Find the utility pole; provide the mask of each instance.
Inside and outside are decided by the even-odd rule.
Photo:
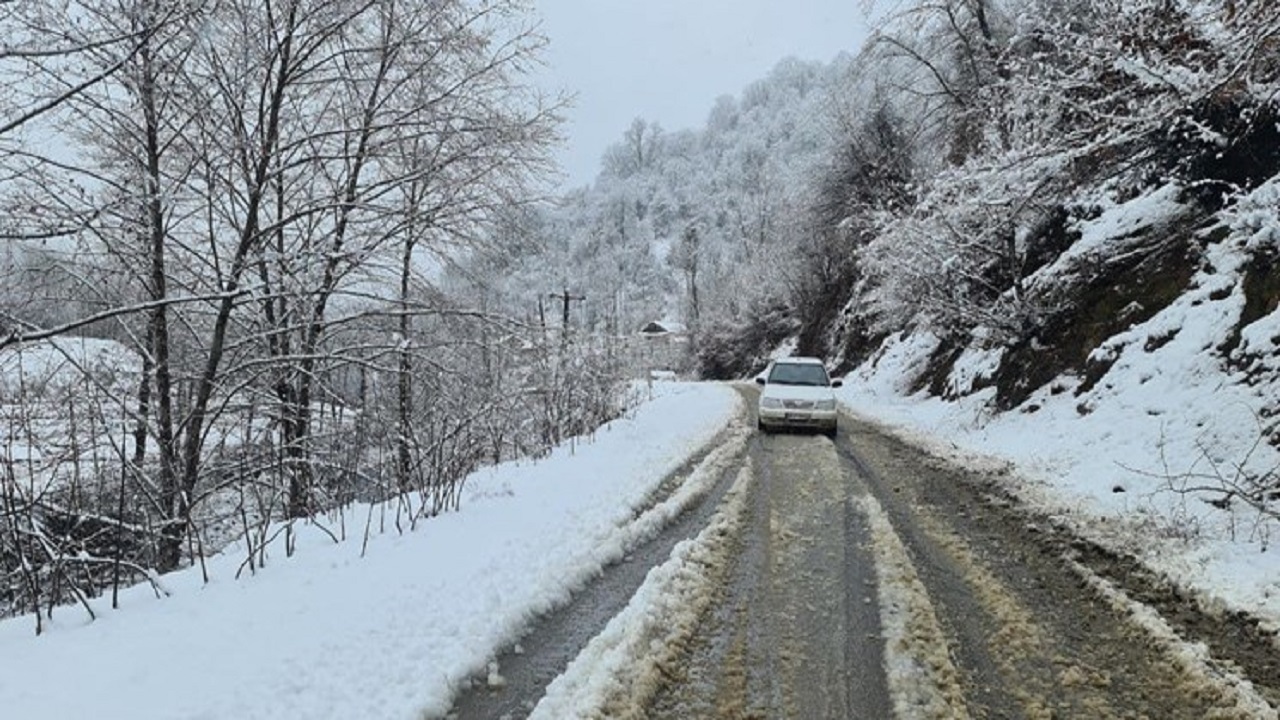
[[[573,301],[583,301],[587,298],[582,295],[572,295],[567,288],[561,293],[550,293],[548,297],[554,299],[560,299],[562,302],[562,328],[563,332],[567,333],[570,320],[570,303]]]

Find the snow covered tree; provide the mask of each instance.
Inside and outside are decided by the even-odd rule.
[[[1173,180],[1185,183],[1190,192],[1216,194],[1256,182],[1264,175],[1214,145],[1214,138],[1247,137],[1248,133],[1223,133],[1223,125],[1241,117],[1269,117],[1274,104],[1246,89],[1274,85],[1274,69],[1260,49],[1276,43],[1276,12],[1252,8],[1247,20],[1225,4],[1212,2],[1057,3],[1032,1],[997,7],[993,4],[921,2],[902,15],[861,60],[865,73],[884,69],[880,90],[917,117],[928,117],[937,108],[940,124],[920,126],[917,138],[947,138],[945,149],[916,160],[933,173],[916,191],[918,202],[878,219],[879,233],[862,257],[877,289],[870,297],[886,329],[899,328],[920,317],[948,335],[982,327],[1007,338],[1032,333],[1057,300],[1029,295],[1023,279],[1063,248],[1059,228],[1077,186],[1113,179],[1118,187]]]
[[[6,57],[51,89],[24,107],[56,117],[60,154],[6,131],[1,193],[18,212],[11,227],[28,237],[62,234],[70,239],[46,250],[51,273],[33,275],[37,254],[15,251],[12,272],[34,280],[29,295],[4,298],[4,344],[19,346],[73,332],[109,333],[127,343],[141,358],[141,380],[129,394],[113,387],[112,407],[127,407],[136,445],[118,458],[131,497],[139,498],[152,551],[143,561],[170,570],[201,540],[200,515],[248,488],[262,498],[252,510],[265,522],[281,515],[299,517],[350,499],[350,477],[399,476],[401,481],[363,492],[374,496],[426,486],[409,475],[459,477],[479,461],[467,434],[454,433],[447,446],[414,435],[436,431],[427,417],[458,417],[436,406],[484,409],[447,384],[417,382],[437,368],[421,366],[442,343],[473,344],[470,328],[440,318],[456,310],[424,281],[452,254],[485,241],[484,225],[500,211],[527,202],[535,193],[529,178],[545,168],[557,117],[526,76],[543,45],[519,1],[459,0],[442,3],[275,0],[267,4],[83,0],[68,15],[54,2],[0,7],[0,22],[42,29],[74,63],[26,52],[16,42]],[[385,435],[348,433],[352,420],[340,405],[373,399],[382,405],[360,407],[360,423],[400,404]],[[419,453],[396,469],[369,466],[379,453],[341,441],[351,438]],[[74,284],[94,304],[41,307],[36,303],[54,294],[53,278]],[[394,387],[434,386],[439,396],[376,395],[369,386]],[[18,128],[26,110],[15,104],[7,129]]]

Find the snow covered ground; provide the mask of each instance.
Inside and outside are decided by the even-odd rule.
[[[148,586],[130,589],[115,612],[104,599],[94,603],[100,617],[91,623],[78,607],[59,608],[45,636],[35,637],[30,617],[0,622],[0,704],[4,717],[30,720],[98,717],[143,719],[354,718],[422,718],[442,715],[458,685],[485,668],[497,650],[515,640],[530,619],[564,601],[571,592],[653,530],[636,512],[662,479],[723,428],[739,407],[738,395],[727,386],[654,383],[654,399],[583,441],[535,463],[509,463],[470,477],[462,511],[426,521],[415,532],[375,534],[361,559],[362,532],[369,510],[356,508],[345,519],[349,540],[335,544],[323,530],[302,527],[295,556],[286,560],[280,548],[257,575],[235,578],[244,551],[234,545],[209,563],[212,581],[203,586],[198,569],[164,576],[163,584],[172,595],[159,601]]]

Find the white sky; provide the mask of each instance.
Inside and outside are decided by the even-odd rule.
[[[534,0],[552,44],[547,55],[551,86],[576,94],[576,104],[568,113],[564,132],[568,141],[559,154],[570,187],[587,184],[596,176],[604,149],[619,139],[635,117],[658,122],[666,131],[701,127],[717,96],[737,93],[752,81],[762,78],[783,57],[827,61],[843,50],[856,51],[866,34],[867,21],[857,0],[578,0]]]

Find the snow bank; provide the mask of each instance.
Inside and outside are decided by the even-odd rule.
[[[738,411],[738,395],[727,386],[662,383],[653,400],[596,433],[592,441],[561,448],[537,463],[510,463],[473,475],[463,510],[424,522],[415,533],[375,535],[362,559],[360,533],[369,510],[356,509],[343,519],[351,540],[334,544],[321,530],[299,525],[298,554],[286,560],[278,547],[264,571],[235,580],[243,550],[234,547],[209,562],[212,582],[202,586],[198,570],[176,573],[163,578],[173,597],[158,601],[146,586],[125,592],[120,612],[98,600],[99,620],[90,623],[76,608],[58,609],[47,635],[34,637],[29,617],[0,622],[0,704],[6,716],[30,720],[90,717],[166,718],[421,718],[444,714],[459,683],[480,670],[537,615],[560,603],[640,534],[632,525],[661,479],[714,437]]]
[[[17,397],[22,389],[35,390],[37,395],[58,390],[66,391],[85,387],[87,372],[90,382],[111,390],[127,390],[127,384],[136,382],[140,366],[139,356],[115,341],[68,336],[7,348],[0,351],[0,405],[8,398]]]
[[[712,603],[718,576],[731,564],[727,555],[731,539],[739,533],[745,517],[747,492],[752,479],[749,467],[744,467],[714,518],[696,538],[679,543],[665,564],[652,569],[629,603],[577,656],[562,674],[553,681],[528,720],[572,720],[594,718],[644,718],[646,706],[663,681],[663,668],[672,664],[693,637],[703,613]]]

